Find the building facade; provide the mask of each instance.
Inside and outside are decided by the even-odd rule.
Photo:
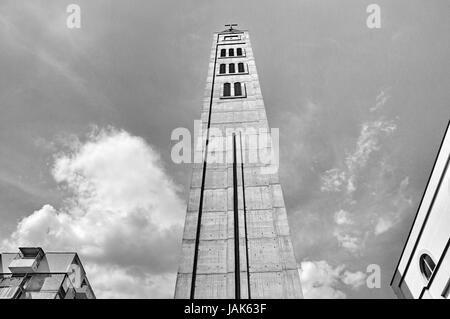
[[[441,146],[417,213],[391,283],[392,288],[399,298],[429,299],[450,299],[450,174],[449,168],[450,156],[450,135],[448,125]]]
[[[77,254],[72,252],[44,252],[40,247],[25,247],[19,248],[19,252],[11,253],[0,253],[0,299],[95,299],[95,295],[90,285],[83,267]]]
[[[303,298],[298,270],[290,235],[284,200],[278,177],[278,145],[268,124],[253,53],[248,32],[235,29],[230,25],[229,29],[214,34],[209,64],[209,69],[201,116],[201,130],[196,145],[195,158],[200,160],[193,164],[191,183],[182,244],[182,251],[175,289],[175,298]]]

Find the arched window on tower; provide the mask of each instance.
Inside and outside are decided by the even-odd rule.
[[[225,57],[226,55],[226,49],[221,49],[220,57],[221,55],[221,57]]]
[[[234,85],[234,95],[237,96],[241,96],[242,94],[242,90],[241,83],[239,82],[235,82]]]
[[[223,96],[230,96],[231,94],[231,84],[229,83],[224,83],[223,90]]]
[[[229,50],[229,56],[234,56],[234,50],[235,49],[231,48]]]
[[[422,254],[420,257],[419,261],[420,269],[427,281],[429,281],[431,277],[436,265],[435,264],[431,257],[427,254]]]
[[[235,64],[234,63],[230,63],[229,66],[229,73],[235,73]]]
[[[237,50],[237,56],[242,56],[243,55],[242,52],[243,54],[242,48],[237,48],[236,52]]]
[[[238,71],[239,73],[243,73],[245,72],[244,63],[240,62],[242,63],[238,63]]]
[[[220,67],[219,74],[223,74],[226,73],[226,64],[220,64]]]

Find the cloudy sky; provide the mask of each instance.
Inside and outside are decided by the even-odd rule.
[[[414,216],[450,115],[448,12],[448,0],[419,0],[377,1],[381,8],[382,29],[371,30],[366,27],[366,6],[374,1],[292,0],[275,1],[147,0],[118,1],[0,0],[0,13],[0,251],[15,251],[18,245],[39,245],[49,250],[77,250],[81,256],[98,297],[172,297],[190,175],[189,164],[175,165],[170,158],[172,130],[178,127],[193,129],[193,121],[199,117],[213,32],[222,30],[225,23],[234,22],[250,32],[270,126],[280,128],[280,172],[296,255],[299,264],[305,296],[311,298],[394,298],[389,283]],[[66,6],[71,3],[80,4],[82,17],[81,29],[71,30],[66,27]],[[366,286],[367,267],[372,264],[380,265],[382,288],[370,289]]]

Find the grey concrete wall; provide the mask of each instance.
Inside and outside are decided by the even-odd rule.
[[[227,130],[239,128],[249,132],[254,129],[253,137],[257,138],[262,134],[268,134],[258,130],[263,129],[269,133],[269,128],[252,49],[248,33],[244,31],[241,39],[235,42],[216,41],[218,36],[222,38],[221,34],[214,34],[203,106],[201,113],[202,126],[207,128],[210,106],[211,90],[213,90],[210,127],[224,133],[224,138],[211,136],[208,151],[197,267],[195,298],[235,298],[235,282],[233,192],[232,145],[230,136],[225,136]],[[250,274],[250,289],[252,298],[302,298],[300,281],[290,235],[282,191],[279,181],[277,171],[269,170],[273,165],[258,161],[259,152],[263,149],[271,151],[272,144],[262,145],[251,143],[252,136],[243,144],[244,170]],[[191,285],[198,214],[201,190],[203,164],[194,164],[184,230],[181,256],[175,291],[175,298],[189,298]],[[239,227],[241,298],[247,298],[247,266],[245,241],[243,195],[240,164],[238,168],[238,187]],[[242,98],[223,98],[223,86],[225,82],[233,83],[238,82],[244,83],[246,96]],[[224,75],[219,74],[220,63],[232,64],[240,62],[245,64],[244,74]],[[220,58],[220,48],[239,48],[244,50],[245,56]],[[216,44],[218,53],[214,83],[213,88],[213,75],[215,62]],[[229,162],[217,162],[218,155],[222,156]],[[225,145],[225,149],[218,150],[217,146]],[[242,149],[238,138],[237,147]],[[257,160],[249,162],[250,157]]]

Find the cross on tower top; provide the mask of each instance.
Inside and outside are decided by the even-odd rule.
[[[239,24],[235,24],[229,23],[231,24],[225,24],[226,27],[229,27],[229,31],[232,31],[233,30],[233,26],[237,26]]]

